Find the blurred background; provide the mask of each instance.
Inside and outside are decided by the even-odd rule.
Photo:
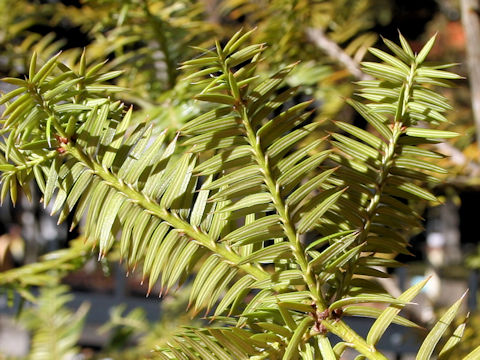
[[[472,111],[472,103],[480,108],[480,78],[476,71],[480,66],[479,2],[472,0],[202,0],[197,1],[149,0],[0,0],[0,76],[22,77],[26,72],[33,51],[43,63],[59,51],[65,64],[75,64],[85,50],[88,65],[105,61],[107,69],[124,71],[111,84],[126,88],[114,96],[134,106],[136,120],[147,118],[159,129],[168,128],[171,136],[186,122],[201,111],[200,105],[191,100],[192,87],[178,68],[181,62],[199,55],[195,46],[210,47],[215,38],[225,41],[240,28],[257,28],[252,41],[268,44],[262,71],[273,72],[281,66],[302,60],[287,79],[288,86],[300,86],[296,101],[314,98],[316,120],[341,119],[366,128],[367,124],[346,105],[344,99],[353,95],[355,81],[369,78],[360,71],[360,61],[371,58],[367,51],[370,46],[382,47],[381,36],[396,41],[400,30],[417,52],[431,36],[437,34],[437,40],[428,60],[455,64],[454,71],[465,77],[454,88],[443,90],[455,110],[448,113],[449,121],[443,128],[462,134],[450,142],[436,145],[436,150],[449,156],[440,161],[450,174],[430,189],[442,199],[442,204],[416,204],[424,219],[424,229],[412,229],[411,256],[400,257],[409,267],[399,269],[382,285],[394,295],[428,275],[433,277],[418,300],[420,305],[411,309],[407,316],[427,326],[450,304],[470,288],[464,311],[470,313],[469,326],[462,346],[467,350],[480,342],[480,315],[478,308],[480,253],[478,229],[480,194],[480,165],[479,160],[480,114]],[[7,200],[0,209],[0,359],[125,359],[156,358],[151,350],[179,326],[191,323],[193,314],[185,312],[188,296],[182,290],[159,297],[160,289],[155,289],[148,298],[140,274],[118,265],[115,253],[99,262],[76,229],[69,231],[68,221],[60,225],[39,202],[39,191],[32,187],[32,202],[22,195],[13,208]],[[408,359],[419,346],[418,334],[393,327],[387,341],[379,345],[395,359]],[[370,326],[361,319],[351,324],[361,332]],[[2,82],[0,90],[6,93],[13,88]],[[327,124],[318,134],[330,131]],[[454,355],[460,359],[462,348]],[[51,356],[54,347],[59,355]]]

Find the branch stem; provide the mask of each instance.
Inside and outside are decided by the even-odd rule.
[[[366,209],[366,214],[363,221],[363,226],[359,233],[356,242],[357,245],[363,243],[367,238],[369,234],[373,219],[377,213],[388,177],[394,164],[397,153],[398,140],[401,134],[404,123],[408,121],[405,117],[407,113],[407,106],[413,89],[414,77],[416,69],[416,64],[412,61],[410,72],[401,90],[397,104],[396,114],[391,125],[392,133],[390,139],[386,139],[388,143],[384,150],[380,168],[377,174],[374,190]],[[349,269],[345,274],[342,280],[338,296],[342,296],[349,291],[348,287],[353,275],[353,270],[356,266],[359,256],[356,256],[349,265]]]
[[[278,214],[282,222],[286,236],[291,245],[292,251],[296,261],[302,271],[305,282],[317,307],[317,311],[323,311],[329,308],[322,294],[320,284],[318,283],[312,268],[308,264],[308,260],[299,235],[296,230],[280,191],[279,187],[273,176],[268,159],[262,148],[260,140],[256,135],[255,131],[252,127],[248,114],[248,109],[241,99],[237,99],[238,103],[235,106],[235,110],[240,117],[245,128],[247,138],[251,146],[254,157],[264,177],[264,182],[272,198],[273,203]],[[328,318],[322,321],[326,328],[346,341],[354,344],[354,348],[370,360],[387,360],[387,358],[382,354],[372,345],[367,344],[365,340],[346,324],[342,320]],[[226,76],[227,84],[234,94],[233,88],[238,88],[237,84],[232,85],[229,81],[236,81],[233,77]],[[220,61],[223,67],[224,74],[228,74],[230,70],[225,65],[224,61]],[[217,46],[219,58],[224,60],[223,54],[220,47]]]
[[[251,275],[258,280],[262,280],[269,277],[269,273],[260,267],[249,264],[238,265],[242,259],[242,257],[223,244],[215,242],[209,235],[204,233],[176,215],[161,206],[152,199],[148,198],[139,191],[119,180],[116,175],[107,170],[100,164],[92,159],[87,155],[71,140],[66,143],[61,145],[69,154],[89,168],[106,183],[116,189],[123,194],[130,200],[143,208],[147,211],[170,224],[174,228],[186,234],[202,246],[219,255],[226,261]],[[37,99],[39,104],[46,113],[53,118],[52,123],[58,135],[69,139],[69,137],[58,120],[54,110],[47,106],[41,97]]]
[[[274,205],[285,229],[285,233],[292,247],[293,254],[303,274],[305,281],[318,309],[322,311],[329,308],[322,294],[312,269],[308,264],[304,249],[293,223],[288,213],[288,208],[285,204],[281,195],[278,187],[273,179],[268,161],[268,157],[264,154],[259,141],[256,137],[248,118],[247,112],[245,107],[241,106],[238,110],[242,117],[249,141],[252,146],[255,158],[260,168],[264,175],[264,181],[272,197]],[[323,323],[329,331],[341,337],[345,341],[353,343],[355,349],[371,360],[388,360],[373,346],[367,344],[363,338],[342,321],[328,319],[321,322]]]
[[[153,200],[147,197],[139,191],[118,180],[117,176],[108,171],[96,162],[92,160],[73,144],[69,143],[65,147],[69,154],[89,168],[106,183],[120,192],[125,195],[125,197],[155,216],[167,222],[174,228],[190,237],[202,246],[219,255],[226,261],[239,268],[247,273],[252,275],[255,279],[260,280],[267,278],[270,275],[264,270],[250,264],[238,265],[243,258],[224,245],[216,242],[208,235],[195,228],[186,221],[162,207]]]
[[[344,322],[342,321],[330,320],[326,320],[321,323],[329,330],[329,331],[341,338],[345,342],[353,344],[354,349],[359,352],[367,358],[371,360],[389,360],[372,345],[367,344],[363,338],[359,335]]]

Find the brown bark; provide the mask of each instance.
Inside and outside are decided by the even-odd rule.
[[[467,62],[468,64],[472,106],[473,116],[475,122],[476,130],[477,145],[480,146],[480,0],[461,0],[462,16],[462,21],[465,32],[466,38]]]

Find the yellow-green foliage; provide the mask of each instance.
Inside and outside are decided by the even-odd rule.
[[[1,45],[10,70],[5,81],[16,89],[0,98],[4,106],[0,144],[1,198],[16,201],[20,191],[29,197],[32,181],[41,189],[43,200],[63,222],[71,215],[73,228],[85,219],[82,231],[101,259],[114,252],[130,270],[141,271],[149,292],[159,286],[161,296],[193,278],[187,306],[195,314],[202,312],[211,323],[186,327],[155,348],[159,359],[340,359],[347,346],[369,359],[386,359],[376,345],[392,322],[409,327],[418,326],[398,314],[426,284],[422,282],[394,299],[374,279],[389,276],[382,268],[402,266],[393,258],[399,253],[408,253],[408,235],[422,226],[411,202],[438,200],[429,189],[448,172],[437,163],[443,157],[427,146],[458,134],[443,130],[449,103],[435,88],[460,77],[426,61],[435,39],[431,39],[417,55],[401,35],[400,45],[385,39],[385,51],[369,48],[377,62],[363,62],[363,71],[372,78],[356,83],[356,98],[345,101],[368,123],[369,131],[329,118],[343,108],[344,98],[353,92],[349,74],[324,56],[307,34],[313,26],[359,61],[377,37],[368,32],[381,1],[257,1],[223,0],[215,5],[198,1],[84,0],[79,8],[21,1],[23,8],[2,0]],[[78,244],[40,263],[0,274],[0,284],[34,301],[26,286],[49,284],[59,275],[50,269],[69,271],[77,258],[87,259],[86,249]],[[437,346],[460,306],[459,299],[430,331],[416,359],[426,360],[443,351],[443,357],[457,348],[460,329],[443,345]],[[64,43],[53,35],[41,36],[30,31],[33,24],[57,25],[67,20],[87,33],[92,43],[85,49],[73,48],[57,54]],[[32,329],[38,329],[33,353],[44,356],[60,349],[48,331],[62,328],[70,313],[60,310],[67,299],[59,289],[46,291],[41,298],[57,297],[61,324],[40,331],[48,319],[32,317]],[[110,325],[127,325],[133,333],[140,330],[145,317],[137,311],[124,316],[118,308]],[[377,319],[364,339],[343,321],[350,315]],[[67,339],[58,360],[73,347],[81,321],[78,314],[73,331],[58,335]],[[300,90],[324,104],[296,97]],[[341,340],[334,348],[326,334],[333,333]],[[211,38],[226,31],[232,35],[213,43]],[[166,331],[148,327],[149,335],[160,336]],[[329,136],[318,136],[325,125],[331,130]],[[362,304],[388,304],[384,310]],[[259,29],[235,31],[241,26]],[[474,359],[476,352],[464,358]]]
[[[20,320],[32,333],[32,339],[28,359],[35,360],[48,360],[53,359],[64,360],[68,360],[79,353],[79,349],[75,346],[81,334],[86,313],[88,312],[89,305],[84,304],[74,313],[66,308],[66,304],[72,300],[72,296],[67,293],[69,289],[65,286],[51,286],[42,288],[34,307],[24,310]]]
[[[85,216],[85,237],[98,245],[100,259],[115,249],[130,269],[140,268],[150,291],[157,282],[164,293],[182,284],[195,273],[188,304],[196,312],[205,311],[213,325],[184,329],[157,351],[161,359],[207,359],[246,358],[257,359],[338,359],[347,345],[368,359],[387,359],[376,345],[392,321],[410,327],[418,326],[397,314],[425,285],[423,281],[395,299],[374,282],[374,278],[389,276],[377,267],[395,267],[401,264],[379,254],[407,253],[408,232],[420,226],[420,218],[407,203],[412,200],[438,201],[426,187],[447,171],[434,163],[440,155],[423,147],[438,139],[454,137],[456,133],[437,129],[450,105],[431,86],[446,86],[459,77],[425,61],[435,39],[431,39],[417,55],[400,35],[400,45],[384,40],[391,53],[369,49],[381,62],[363,62],[364,71],[374,78],[358,83],[358,98],[347,101],[375,129],[371,133],[345,122],[334,122],[337,130],[329,139],[310,136],[319,125],[311,115],[313,110],[311,100],[287,106],[297,92],[283,84],[295,65],[289,65],[273,73],[260,73],[266,47],[262,44],[247,45],[252,32],[239,32],[223,45],[217,41],[214,48],[199,49],[200,55],[181,64],[188,81],[196,81],[194,100],[206,103],[207,110],[186,123],[172,142],[165,131],[154,131],[151,122],[132,122],[133,109],[114,99],[120,89],[106,83],[120,73],[89,64],[84,54],[73,68],[61,63],[59,54],[39,67],[33,54],[26,79],[5,78],[18,88],[4,96],[3,132],[5,143],[1,143],[2,201],[8,195],[15,201],[19,187],[27,191],[34,180],[42,191],[45,204],[53,203],[51,213],[59,213],[62,222],[73,212],[73,227]],[[426,338],[416,358],[429,360],[460,305],[460,299],[445,313]],[[342,316],[377,317],[365,340],[346,325]],[[364,303],[390,303],[384,311],[358,305]],[[334,348],[325,335],[331,331],[343,341]],[[446,347],[455,345],[455,335]],[[314,239],[306,244],[305,235]]]

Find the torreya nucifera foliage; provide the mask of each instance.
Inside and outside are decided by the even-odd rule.
[[[97,245],[100,259],[115,247],[128,267],[140,269],[150,290],[158,282],[163,292],[186,281],[191,274],[195,274],[190,294],[190,307],[205,312],[211,323],[202,328],[187,328],[173,336],[167,347],[157,349],[156,355],[161,359],[340,359],[347,347],[359,352],[359,359],[387,359],[375,346],[392,322],[413,328],[418,326],[398,314],[417,295],[427,280],[415,285],[394,299],[374,279],[389,276],[382,268],[402,265],[391,258],[398,253],[406,253],[409,230],[420,227],[419,217],[407,203],[411,200],[437,201],[425,184],[439,182],[438,175],[447,172],[434,162],[443,156],[422,146],[457,134],[437,129],[446,119],[443,113],[450,108],[445,98],[433,90],[431,86],[447,86],[459,76],[443,70],[444,66],[428,64],[425,59],[434,42],[433,37],[417,55],[400,35],[400,45],[384,40],[392,55],[377,49],[369,49],[381,62],[363,62],[364,71],[375,78],[358,84],[359,99],[347,101],[368,122],[371,133],[342,121],[335,121],[338,131],[325,138],[313,136],[320,124],[311,121],[311,100],[283,108],[297,90],[284,87],[284,80],[295,65],[287,66],[272,75],[257,72],[265,44],[243,46],[250,33],[238,32],[223,46],[203,50],[200,56],[181,65],[200,89],[195,99],[207,103],[207,111],[187,123],[173,140],[147,122],[133,123],[131,109],[107,95],[116,89],[107,83],[116,73],[102,73],[102,65],[87,67],[84,55],[76,68],[69,68],[56,56],[37,69],[35,55],[26,79],[3,79],[19,88],[3,96],[1,103],[8,105],[2,117],[1,198],[16,200],[19,186],[28,197],[31,181],[35,181],[43,194],[43,202],[64,221],[71,212],[73,228],[85,217],[84,236]],[[430,359],[435,350],[447,355],[461,338],[458,329],[440,350],[435,348],[460,306],[460,299],[444,314],[425,339],[416,359]],[[377,318],[365,339],[343,321],[347,316],[364,316]],[[387,303],[385,310],[359,304]],[[341,340],[333,346],[329,334],[335,335]],[[476,359],[479,348],[464,359]]]

